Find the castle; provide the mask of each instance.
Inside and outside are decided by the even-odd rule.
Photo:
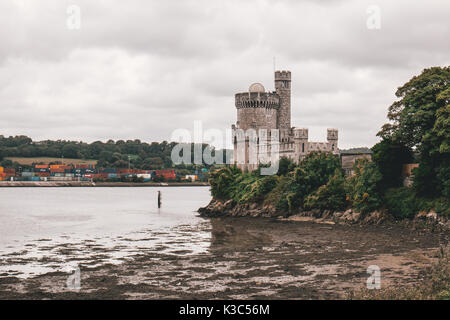
[[[276,141],[279,157],[287,157],[297,163],[312,151],[330,152],[339,155],[338,142],[338,129],[327,129],[327,142],[308,142],[308,128],[291,127],[291,71],[275,71],[275,92],[266,92],[264,86],[259,83],[255,83],[250,86],[248,92],[239,93],[235,94],[235,104],[237,111],[237,124],[232,126],[232,133],[234,149],[234,164],[244,170],[252,171],[258,168],[259,163],[269,162],[266,159],[272,159],[271,154],[274,149],[274,141]],[[274,140],[273,132],[278,133]]]

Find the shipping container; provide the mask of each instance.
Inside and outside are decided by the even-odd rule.
[[[35,165],[35,168],[38,169],[47,169],[50,167],[47,165]]]
[[[73,179],[72,177],[56,176],[55,176],[48,177],[48,180],[51,181],[72,181]]]
[[[114,178],[118,178],[118,175],[115,173],[109,173],[107,177],[110,179]]]
[[[168,180],[171,180],[176,179],[176,174],[174,169],[165,169],[161,170],[156,170],[156,176],[159,177],[163,177]]]
[[[50,176],[50,172],[37,172],[36,171],[35,176],[43,177],[47,177]]]
[[[75,169],[95,169],[95,165],[89,164],[77,164],[76,166],[75,164]]]
[[[52,174],[55,173],[64,173],[64,169],[60,168],[51,168],[50,171]]]
[[[21,176],[24,177],[30,177],[35,175],[35,173],[33,172],[23,171],[25,172],[22,172]]]

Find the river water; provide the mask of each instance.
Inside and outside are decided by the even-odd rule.
[[[375,265],[381,269],[382,287],[391,284],[399,286],[414,285],[436,256],[437,247],[448,244],[449,234],[434,234],[393,225],[377,226],[348,226],[254,218],[200,218],[195,210],[211,201],[209,187],[121,187],[35,188],[0,188],[0,299],[46,299],[57,298],[78,299],[189,298],[202,299],[292,298],[315,299],[345,297],[347,291],[364,286],[368,277],[367,267]],[[74,293],[66,285],[67,277],[78,267],[81,271],[81,290]],[[157,208],[157,191],[162,191],[162,209]]]
[[[25,277],[56,270],[65,270],[73,261],[94,265],[107,262],[120,262],[119,258],[138,253],[142,249],[153,249],[158,252],[191,254],[204,252],[209,246],[211,235],[209,222],[197,216],[195,211],[210,201],[209,187],[151,187],[133,188],[129,187],[81,188],[33,188],[0,188],[0,266],[0,274]],[[162,208],[157,208],[157,193],[159,189],[162,193]],[[98,252],[102,252],[102,258],[98,258]]]

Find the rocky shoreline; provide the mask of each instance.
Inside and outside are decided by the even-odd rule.
[[[360,225],[400,224],[413,229],[420,228],[430,229],[431,231],[444,232],[450,231],[450,220],[443,217],[438,216],[435,211],[421,211],[412,220],[406,219],[398,221],[385,210],[375,211],[364,214],[357,212],[352,209],[341,211],[320,210],[316,209],[308,211],[299,210],[292,213],[280,212],[272,205],[265,205],[258,203],[235,204],[233,200],[221,201],[214,199],[206,206],[198,209],[198,213],[204,217],[223,217],[227,216],[236,217],[253,217],[274,218],[289,221],[309,221],[319,223],[331,224]]]

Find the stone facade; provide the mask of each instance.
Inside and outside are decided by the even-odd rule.
[[[370,161],[372,160],[372,153],[343,153],[339,156],[341,157],[341,161],[342,167],[346,175],[353,175],[354,173],[353,167],[356,161],[357,160],[362,159],[366,159]]]
[[[297,163],[312,151],[330,152],[339,155],[338,142],[338,129],[327,129],[327,142],[310,142],[308,138],[308,129],[291,127],[291,71],[275,71],[275,92],[266,92],[263,85],[259,83],[252,84],[247,92],[235,94],[235,104],[237,111],[237,124],[232,126],[234,150],[234,162],[242,169],[252,171],[258,167],[258,163],[267,162],[271,157],[273,147],[276,142],[280,157],[288,157]],[[277,137],[271,136],[271,130],[278,130]]]

